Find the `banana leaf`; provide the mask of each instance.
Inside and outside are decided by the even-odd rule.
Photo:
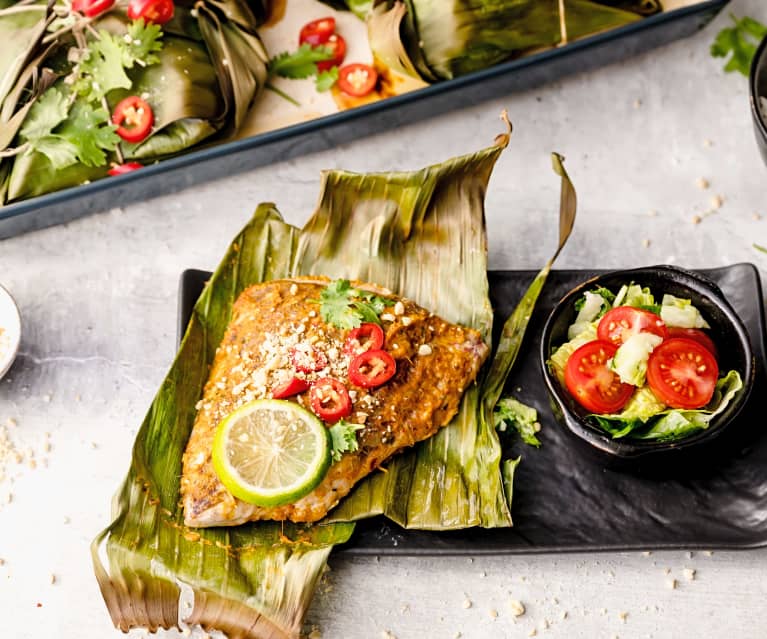
[[[331,548],[349,538],[355,526],[338,514],[312,526],[258,522],[232,528],[189,529],[184,526],[179,496],[181,458],[194,421],[195,410],[215,352],[230,317],[233,302],[244,288],[259,281],[301,274],[323,274],[369,280],[398,291],[451,320],[477,327],[489,342],[492,317],[488,293],[483,197],[493,166],[509,139],[506,133],[491,148],[416,172],[361,175],[340,171],[324,172],[318,208],[302,230],[286,224],[272,204],[260,204],[251,222],[237,235],[196,305],[177,356],[136,437],[129,474],[113,503],[113,522],[91,544],[95,574],[115,625],[124,631],[139,625],[154,630],[176,626],[181,588],[194,592],[194,605],[186,622],[225,631],[231,637],[296,637]],[[439,436],[412,449],[357,489],[340,508],[350,520],[383,512],[410,526],[443,529],[477,525],[509,526],[513,463],[502,464],[497,434],[480,415],[479,387],[468,390],[460,415]],[[381,484],[379,477],[398,478]]]
[[[638,14],[588,0],[447,0],[438,3],[431,0],[377,0],[368,18],[369,38],[374,55],[393,69],[433,82],[462,75],[486,68],[532,49],[553,47],[591,34],[621,26],[641,19]]]

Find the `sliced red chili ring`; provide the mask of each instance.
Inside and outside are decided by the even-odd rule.
[[[139,169],[143,168],[143,165],[137,162],[129,162],[119,165],[115,165],[107,171],[110,176],[117,176],[129,173]]]
[[[358,327],[351,330],[345,343],[344,349],[344,353],[352,357],[360,354],[365,351],[381,349],[383,347],[385,338],[383,330],[379,325],[372,323],[363,323]]]
[[[299,39],[299,44],[307,43],[313,46],[324,44],[335,33],[336,25],[336,21],[334,17],[326,17],[309,22],[303,26],[300,32]]]
[[[115,3],[115,0],[73,0],[72,5],[72,10],[82,14],[87,17],[95,17],[111,9]]]
[[[380,386],[390,380],[396,372],[396,363],[392,356],[384,350],[377,349],[375,350],[368,350],[355,357],[350,364],[349,369],[349,377],[351,382],[357,386],[365,388],[372,388]]]
[[[272,397],[276,399],[283,399],[295,396],[309,389],[309,384],[303,379],[296,377],[292,377],[291,379],[275,387],[272,391]]]
[[[130,96],[119,102],[115,108],[112,117],[112,122],[117,126],[116,133],[125,141],[131,143],[139,143],[148,137],[154,123],[154,114],[149,104],[138,96]]]
[[[327,48],[333,56],[331,59],[321,61],[316,63],[317,68],[320,72],[329,70],[333,67],[341,65],[345,57],[347,48],[346,42],[344,38],[337,34],[332,34],[321,46]]]
[[[305,373],[311,373],[319,371],[326,367],[328,364],[327,356],[321,351],[308,344],[301,343],[291,349],[290,353],[293,366],[297,371]]]
[[[144,19],[148,23],[152,23],[160,25],[164,24],[170,20],[174,14],[174,2],[171,0],[130,0],[127,11],[128,17],[132,20]]]
[[[346,386],[336,379],[330,378],[322,378],[312,385],[310,391],[310,404],[314,413],[326,422],[335,423],[341,419],[350,415],[352,411],[352,402]]]
[[[378,73],[373,67],[365,64],[358,63],[354,63],[343,66],[339,70],[338,85],[341,90],[348,95],[356,97],[364,97],[374,90],[378,81]]]

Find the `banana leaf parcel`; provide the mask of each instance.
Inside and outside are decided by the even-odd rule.
[[[440,434],[391,461],[386,472],[369,477],[325,520],[313,526],[262,521],[231,528],[192,529],[184,527],[179,496],[181,460],[213,355],[229,321],[232,304],[244,288],[260,281],[308,273],[371,281],[395,290],[450,320],[477,328],[490,341],[492,314],[488,292],[484,196],[490,174],[509,137],[504,133],[488,149],[415,172],[360,175],[339,170],[323,173],[319,206],[302,230],[286,224],[273,204],[261,204],[250,222],[234,240],[197,303],[176,358],[152,404],[135,441],[129,474],[113,502],[113,522],[91,544],[95,573],[114,624],[124,631],[139,625],[153,630],[178,624],[180,591],[193,592],[194,604],[185,622],[223,630],[232,638],[296,637],[332,546],[347,541],[354,530],[353,520],[382,513],[405,527],[443,530],[473,526],[498,527],[511,526],[510,505],[514,460],[502,462],[499,442],[488,415],[503,385],[550,262],[507,327],[489,377],[466,392],[459,415]],[[562,177],[561,245],[570,233],[576,196],[557,156],[554,165]],[[483,388],[491,389],[483,406]]]
[[[486,68],[527,51],[558,46],[582,37],[635,22],[654,5],[658,9],[658,2],[645,3],[638,0],[593,1],[589,0],[447,0],[443,2],[428,0],[376,0],[367,18],[371,47],[376,57],[391,68],[431,82],[452,78]]]
[[[174,19],[161,27],[127,19],[122,4],[93,21],[76,17],[63,2],[53,0],[0,9],[0,174],[2,203],[12,202],[105,177],[111,166],[134,160],[144,164],[179,153],[217,134],[237,129],[266,82],[268,57],[255,30],[267,14],[267,3],[236,0],[177,1]],[[142,96],[154,112],[154,125],[149,137],[134,145],[120,140],[110,119],[110,110],[128,95]]]

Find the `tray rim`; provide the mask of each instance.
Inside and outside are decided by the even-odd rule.
[[[444,556],[464,557],[469,556],[495,556],[621,552],[664,551],[678,550],[691,551],[722,550],[735,551],[747,551],[767,548],[767,532],[764,538],[754,542],[718,542],[714,544],[702,544],[696,541],[642,544],[631,543],[617,544],[598,544],[587,546],[568,544],[552,546],[519,545],[503,547],[468,548],[464,547],[406,548],[391,546],[377,548],[367,547],[354,547],[354,536],[347,542],[336,547],[333,552],[349,557],[360,556],[425,557]],[[752,345],[757,356],[767,357],[767,319],[765,315],[765,292],[758,267],[752,262],[738,262],[730,264],[690,270],[704,273],[728,271],[737,268],[746,268],[753,276],[760,293],[755,302],[759,318],[759,342]],[[188,282],[204,281],[212,275],[211,271],[193,268],[182,270],[179,279],[176,344],[180,343],[191,315],[185,317],[185,309],[194,307],[188,291]],[[407,530],[382,515],[378,515],[355,523],[382,521],[404,535],[414,532],[449,536],[452,531]],[[551,274],[562,273],[586,277],[596,272],[602,273],[624,269],[613,268],[607,269],[594,268],[590,269],[553,269]],[[488,269],[488,274],[515,274],[534,277],[538,271],[531,269]],[[492,530],[514,530],[513,526],[509,528],[488,529],[474,528],[480,533]],[[749,401],[755,401],[753,394]]]
[[[701,0],[694,4],[649,16],[636,22],[582,38],[564,45],[508,61],[452,79],[438,82],[416,90],[376,102],[232,141],[208,145],[178,156],[148,164],[141,170],[68,188],[0,206],[0,223],[39,209],[112,190],[202,162],[215,160],[231,154],[297,138],[326,128],[351,122],[369,115],[379,114],[399,106],[463,88],[556,58],[572,52],[599,46],[652,28],[656,25],[670,23],[698,14],[721,11],[731,0]]]

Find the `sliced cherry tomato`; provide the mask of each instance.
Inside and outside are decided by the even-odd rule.
[[[335,423],[341,419],[350,415],[352,411],[352,402],[346,386],[336,379],[330,378],[322,378],[312,385],[310,391],[310,402],[313,412],[320,418],[329,423]]]
[[[148,23],[152,23],[160,25],[167,23],[174,16],[174,2],[171,0],[130,0],[128,5],[127,14],[131,20],[137,20],[142,18]]]
[[[87,17],[95,17],[109,10],[115,4],[115,0],[73,0],[72,5],[72,10],[82,14]]]
[[[137,96],[131,96],[124,99],[117,104],[112,115],[112,122],[117,126],[116,133],[125,141],[131,143],[137,143],[146,139],[150,132],[154,123],[154,115],[149,103]]]
[[[621,382],[619,376],[607,367],[607,363],[614,355],[618,347],[610,342],[602,340],[594,340],[582,346],[572,353],[565,366],[565,384],[569,392],[581,406],[594,413],[603,414],[618,412],[627,402],[635,390],[633,386]]]
[[[377,350],[383,347],[385,337],[383,330],[379,325],[372,323],[363,323],[357,328],[351,330],[347,338],[344,349],[344,353],[352,357],[356,356],[368,350]]]
[[[143,168],[143,165],[137,162],[129,162],[119,165],[115,165],[107,171],[110,176],[117,176],[132,172],[139,169]]]
[[[272,391],[272,397],[276,399],[283,399],[295,396],[309,389],[309,384],[304,380],[297,377],[292,377],[291,379],[275,387]]]
[[[675,327],[668,327],[668,334],[669,338],[685,338],[690,339],[699,343],[707,349],[716,358],[719,356],[715,345],[712,339],[703,331],[699,329]]]
[[[312,373],[321,370],[327,366],[328,360],[325,354],[309,344],[301,343],[291,349],[290,353],[293,366],[297,371],[305,373]]]
[[[359,63],[353,63],[339,68],[338,86],[346,95],[361,97],[369,94],[374,90],[378,81],[378,73],[374,68],[368,65]]]
[[[709,403],[713,395],[719,372],[716,360],[710,351],[698,342],[685,338],[672,338],[666,340],[653,350],[648,361],[647,380],[652,391],[659,399],[672,408],[691,409],[701,408]]]
[[[326,43],[335,32],[336,26],[336,22],[334,17],[326,17],[309,22],[303,26],[300,32],[299,40],[299,44],[307,43],[313,46],[320,45]]]
[[[619,346],[625,342],[629,337],[642,332],[655,334],[665,339],[668,333],[665,324],[659,315],[646,310],[627,306],[621,306],[612,309],[605,314],[600,321],[597,328],[597,335],[599,339],[611,342]]]
[[[322,61],[316,63],[317,68],[320,72],[328,70],[335,66],[340,66],[345,58],[347,48],[345,39],[341,36],[337,34],[332,34],[321,46],[328,48],[333,55],[331,59]]]
[[[366,388],[372,388],[380,386],[390,380],[396,372],[396,362],[388,352],[378,349],[373,350],[367,350],[355,357],[351,362],[349,366],[349,376],[350,380],[354,385]]]

